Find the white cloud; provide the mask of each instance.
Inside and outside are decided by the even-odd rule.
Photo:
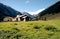
[[[28,0],[25,1],[26,5],[27,4],[31,2]]]
[[[44,8],[42,9],[40,9],[34,12],[29,12],[27,13],[34,15],[32,14],[37,14],[42,11],[46,9]]]

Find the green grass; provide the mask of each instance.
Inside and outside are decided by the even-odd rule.
[[[60,39],[60,20],[50,20],[48,21],[36,21],[22,22],[0,22],[0,39]]]

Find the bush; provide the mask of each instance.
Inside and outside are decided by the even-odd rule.
[[[21,37],[21,35],[18,32],[19,32],[19,29],[16,28],[12,28],[12,30],[0,30],[0,39],[10,39],[12,37],[14,38],[14,36],[17,36],[15,38],[17,38],[17,37]],[[17,33],[18,33],[18,34]],[[15,35],[16,34],[16,35]]]
[[[20,31],[18,28],[12,28],[13,30]]]
[[[52,31],[56,31],[58,29],[52,25],[49,25],[45,27],[45,30]]]
[[[36,26],[38,25],[34,26],[34,29],[40,29],[40,26]]]

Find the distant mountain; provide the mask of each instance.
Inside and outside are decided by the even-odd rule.
[[[46,9],[44,8],[37,10],[33,12],[28,12],[29,14],[34,15],[38,14],[39,13],[44,10]]]
[[[21,12],[19,12],[10,7],[5,5],[1,3],[0,4],[0,21],[5,17],[7,16],[14,17],[18,14],[22,15],[21,14]]]
[[[33,19],[34,18],[36,17],[26,12],[21,13],[24,15],[26,15]]]

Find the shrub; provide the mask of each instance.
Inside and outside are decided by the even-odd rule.
[[[12,28],[13,30],[20,31],[18,28]]]
[[[19,34],[17,34],[19,31],[20,30],[16,28],[12,28],[12,30],[0,30],[0,38],[3,39],[11,39],[9,38],[14,37],[15,33],[16,34],[16,38],[19,37],[23,36]]]
[[[16,23],[14,23],[14,25],[19,25]]]
[[[52,25],[49,25],[45,27],[45,30],[52,31],[56,31],[58,29]]]
[[[53,33],[49,33],[48,36],[49,39],[51,37],[55,34]]]
[[[34,26],[34,29],[40,29],[40,26],[36,26],[38,25]]]

